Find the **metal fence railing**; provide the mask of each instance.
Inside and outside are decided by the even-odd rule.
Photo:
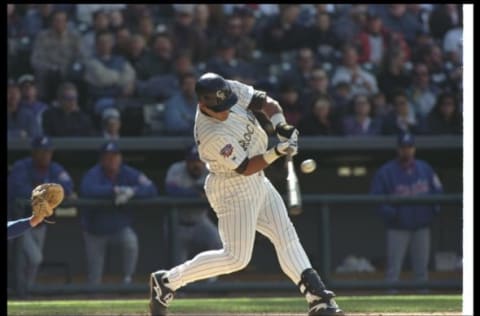
[[[387,202],[391,204],[449,204],[459,205],[458,210],[462,211],[462,194],[446,194],[430,196],[400,197],[393,196],[349,195],[340,194],[336,195],[325,195],[307,194],[303,196],[303,205],[321,205],[318,212],[319,233],[318,238],[321,254],[320,273],[325,282],[334,289],[387,289],[393,287],[400,289],[409,289],[422,288],[460,290],[462,286],[462,280],[433,280],[424,282],[406,281],[400,281],[393,284],[389,284],[382,280],[357,280],[353,281],[332,279],[331,264],[331,244],[330,205],[337,204],[369,204],[374,205]],[[177,213],[185,206],[191,206],[208,205],[205,200],[194,198],[186,198],[158,197],[153,199],[143,200],[133,200],[128,202],[127,206],[133,206],[138,210],[154,209],[158,211],[164,211],[168,213],[169,234],[168,239],[171,259],[175,257],[176,241],[175,229],[170,229],[176,225]],[[55,294],[102,293],[145,293],[147,285],[132,284],[128,285],[101,285],[93,287],[85,284],[66,284],[64,285],[37,285],[32,290],[32,294]],[[219,281],[211,284],[201,283],[188,285],[184,290],[194,292],[200,291],[211,292],[240,291],[290,291],[295,290],[295,286],[290,282],[274,282],[270,281],[262,282],[227,282]],[[71,200],[65,199],[60,207],[77,207],[100,206],[104,208],[116,208],[112,200],[82,199]],[[29,204],[29,200],[17,200],[17,207],[23,207]]]

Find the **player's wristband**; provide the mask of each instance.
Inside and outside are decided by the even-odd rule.
[[[270,120],[274,128],[276,129],[277,125],[282,123],[286,123],[286,119],[282,112],[278,112],[280,113],[276,113],[271,116]]]
[[[263,159],[269,164],[273,163],[276,160],[281,156],[281,153],[278,152],[275,145],[275,147],[271,148],[264,153],[263,155]]]

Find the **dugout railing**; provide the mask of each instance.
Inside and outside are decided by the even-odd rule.
[[[394,288],[399,289],[418,289],[423,288],[443,290],[462,290],[462,280],[455,279],[449,280],[432,280],[424,282],[402,281],[391,283],[381,280],[339,280],[332,277],[331,260],[331,227],[330,223],[331,205],[345,204],[366,205],[376,205],[387,202],[393,204],[426,204],[455,205],[457,211],[463,211],[462,194],[446,194],[431,196],[404,197],[361,195],[356,194],[348,195],[342,194],[330,195],[304,194],[303,199],[304,206],[313,205],[317,206],[318,239],[321,262],[314,263],[319,269],[322,277],[329,287],[340,290],[377,290]],[[146,210],[151,209],[167,211],[169,233],[168,239],[170,252],[169,257],[174,259],[176,246],[176,231],[172,229],[176,224],[178,212],[185,207],[206,205],[206,201],[195,198],[183,198],[159,197],[154,199],[129,201],[128,205],[138,210]],[[230,281],[218,281],[213,283],[193,283],[181,290],[185,292],[206,292],[217,293],[251,291],[292,291],[296,290],[294,285],[288,281],[280,281],[276,282],[268,281]],[[109,284],[94,286],[83,284],[67,284],[60,285],[36,285],[31,289],[31,294],[48,295],[89,293],[123,293],[127,294],[144,293],[148,290],[148,284],[109,285]],[[116,207],[111,200],[84,199],[66,200],[62,203],[61,208],[95,206],[105,208],[112,208]],[[29,200],[16,200],[19,209],[29,204]]]

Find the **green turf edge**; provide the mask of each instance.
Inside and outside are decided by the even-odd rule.
[[[344,311],[359,313],[363,312],[406,313],[460,312],[462,308],[462,295],[396,295],[394,296],[347,296],[339,297],[336,301]],[[148,312],[148,300],[126,300],[118,299],[116,300],[87,300],[7,301],[8,315],[33,315],[37,316],[50,315],[99,315],[112,314],[117,315],[134,314],[143,315]],[[301,313],[306,311],[306,301],[302,298],[281,297],[277,298],[208,298],[202,299],[180,298],[173,301],[169,310],[173,313],[218,313],[224,312],[233,313],[275,313],[284,312]]]

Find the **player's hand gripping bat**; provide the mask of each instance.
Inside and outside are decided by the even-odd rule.
[[[297,176],[294,168],[293,159],[292,155],[289,152],[286,156],[287,176],[286,181],[287,179],[287,203],[288,211],[290,215],[298,215],[302,213],[302,206],[301,193]]]

